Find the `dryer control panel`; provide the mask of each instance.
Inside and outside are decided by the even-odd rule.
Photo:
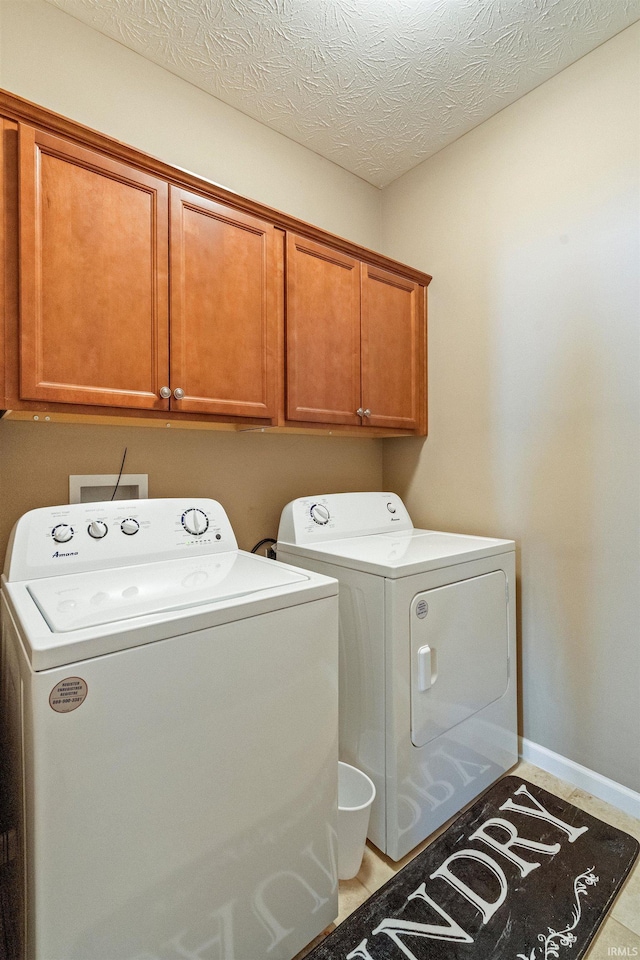
[[[118,567],[195,555],[199,556],[237,550],[237,542],[225,511],[218,501],[198,498],[168,498],[96,502],[40,508],[26,513],[15,525],[9,543],[4,574],[9,581],[23,580]]]
[[[411,519],[402,501],[396,494],[384,492],[356,492],[300,498],[289,503],[282,512],[278,534],[278,543],[307,544],[325,541],[411,530],[413,526]]]

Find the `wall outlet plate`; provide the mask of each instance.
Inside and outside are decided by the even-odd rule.
[[[111,475],[69,475],[69,503],[82,503],[102,501],[111,501],[118,479],[118,474]],[[122,474],[115,497],[116,500],[142,499],[148,499],[148,475]]]

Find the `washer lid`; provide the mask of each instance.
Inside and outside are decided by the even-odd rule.
[[[294,564],[296,556],[312,558],[390,578],[399,578],[466,561],[503,553],[515,549],[514,541],[462,535],[429,530],[414,529],[410,530],[298,545],[287,543],[278,545],[278,556]]]
[[[96,628],[107,624],[221,602],[309,580],[304,574],[238,551],[111,569],[36,580],[26,584],[26,588],[53,633],[66,633],[87,628]]]

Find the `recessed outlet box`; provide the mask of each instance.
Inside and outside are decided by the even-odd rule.
[[[148,499],[148,475],[142,475],[122,474],[118,485],[118,475],[69,475],[69,503],[83,503],[112,500]],[[118,487],[114,499],[113,494],[117,483]]]

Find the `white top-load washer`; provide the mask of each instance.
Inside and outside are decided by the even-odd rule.
[[[340,758],[366,772],[377,786],[368,835],[371,841],[395,861],[401,858],[517,762],[515,583],[515,547],[512,541],[416,529],[400,498],[388,492],[335,494],[302,498],[287,504],[281,516],[277,549],[278,560],[339,579],[340,631]]]
[[[337,792],[338,614],[336,581],[240,551],[223,507],[211,499],[171,499],[66,505],[30,511],[14,527],[2,580],[2,722],[9,732],[13,794],[24,884],[25,960],[167,960],[211,956],[233,960],[290,959],[337,916],[336,825]]]

